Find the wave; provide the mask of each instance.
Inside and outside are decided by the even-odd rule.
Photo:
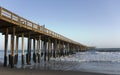
[[[83,62],[120,62],[120,52],[81,52],[83,53],[79,52],[81,53],[76,53],[76,54],[64,57],[59,58],[62,60],[60,61],[70,61]]]

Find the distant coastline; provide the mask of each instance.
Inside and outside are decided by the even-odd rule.
[[[93,51],[104,52],[120,52],[120,48],[97,48],[93,49],[89,50],[89,51]]]

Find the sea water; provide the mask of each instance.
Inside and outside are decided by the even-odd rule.
[[[19,51],[19,61],[17,65],[14,65],[18,68],[27,68],[34,69],[32,68],[37,69],[52,70],[60,70],[69,71],[67,70],[74,71],[78,71],[93,72],[101,73],[112,74],[117,74],[119,75],[120,73],[120,53],[119,51],[115,52],[106,52],[104,51],[102,52],[94,50],[90,50],[92,51],[82,52],[78,52],[75,54],[63,57],[57,58],[50,58],[50,60],[51,61],[47,62],[42,61],[44,60],[42,56],[41,58],[41,62],[39,63],[35,63],[32,61],[31,60],[31,65],[24,64],[26,65],[22,66],[24,65],[21,65],[21,51]],[[4,55],[4,53],[2,49],[0,52],[0,62],[3,63]]]

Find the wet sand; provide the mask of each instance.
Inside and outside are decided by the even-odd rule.
[[[26,69],[22,68],[18,69],[19,68],[10,68],[9,66],[7,67],[0,66],[0,75],[108,75],[106,74],[93,73],[87,72],[73,71],[62,71],[48,70],[44,70],[36,69],[38,70],[34,69],[30,69],[24,68]]]

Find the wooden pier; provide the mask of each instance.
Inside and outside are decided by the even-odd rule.
[[[19,42],[19,38],[22,38],[22,50],[21,52],[22,64],[25,64],[25,60],[27,64],[31,64],[31,60],[33,60],[36,64],[36,62],[40,63],[41,56],[44,56],[44,61],[49,61],[50,59],[50,57],[54,57],[54,58],[68,55],[72,54],[74,52],[85,51],[87,48],[88,47],[77,42],[63,36],[46,28],[41,25],[41,26],[32,22],[17,15],[11,12],[4,8],[0,7],[0,31],[5,37],[4,57],[4,66],[7,66],[8,64],[8,57],[9,55],[9,65],[11,65],[11,67],[14,67],[14,64],[17,64],[18,60],[18,56]],[[28,38],[27,51],[27,52],[28,53],[24,54],[24,38]],[[10,46],[11,44],[10,50],[11,53],[8,55],[8,35],[11,35],[11,41]],[[33,59],[31,56],[31,46],[33,46]],[[24,60],[24,56],[26,55],[26,58]],[[33,42],[33,43],[30,42],[34,41]],[[43,53],[42,51],[43,49]]]

